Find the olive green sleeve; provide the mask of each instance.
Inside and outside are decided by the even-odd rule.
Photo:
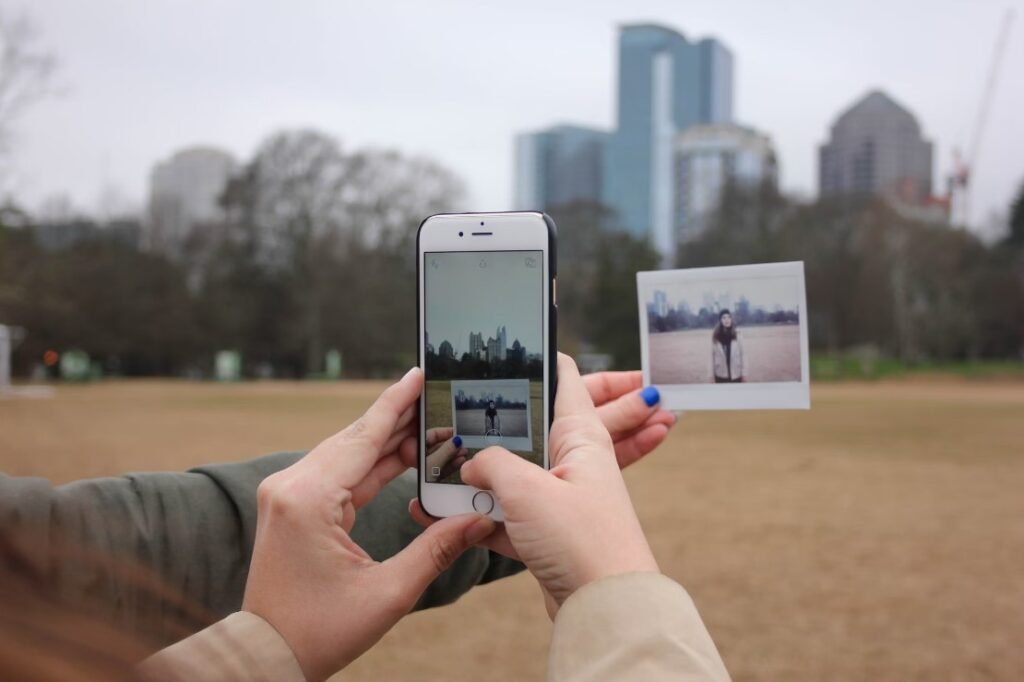
[[[256,523],[256,487],[265,477],[296,462],[304,453],[279,453],[244,462],[205,466],[183,473],[149,473],[80,481],[54,488],[45,479],[0,476],[0,530],[12,538],[33,566],[62,594],[73,599],[91,599],[119,622],[162,646],[183,637],[240,608],[252,549]],[[382,560],[401,550],[422,529],[408,516],[408,502],[416,493],[415,472],[409,472],[392,482],[368,505],[359,511],[352,536],[374,559]],[[425,608],[450,603],[476,585],[519,572],[523,565],[476,547],[465,554],[427,589],[416,608]],[[153,575],[163,587],[155,587]]]

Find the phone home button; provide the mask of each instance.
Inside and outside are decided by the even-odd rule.
[[[493,496],[489,492],[481,491],[475,494],[472,499],[472,505],[473,509],[482,514],[489,514],[493,509],[495,504]]]

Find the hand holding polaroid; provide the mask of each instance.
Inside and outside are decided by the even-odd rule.
[[[807,324],[803,262],[792,262],[637,273],[640,320],[641,351],[644,382],[658,387],[666,410],[801,409],[810,408]]]

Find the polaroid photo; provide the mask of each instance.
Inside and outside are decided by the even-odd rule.
[[[645,384],[653,384],[660,390],[662,407],[671,410],[808,409],[810,405],[807,314],[803,261],[737,266],[658,271],[637,273],[642,365]]]
[[[484,448],[494,445],[500,445],[510,450],[532,453],[533,449],[530,391],[529,379],[500,379],[496,380],[451,380],[451,395],[454,432],[461,437],[465,448]]]

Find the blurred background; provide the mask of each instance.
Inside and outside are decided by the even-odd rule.
[[[1024,338],[1024,2],[959,0],[840,3],[679,2],[339,3],[146,2],[0,2],[0,398],[0,444],[0,469],[64,481],[131,470],[172,469],[311,445],[356,417],[389,378],[415,362],[415,229],[426,215],[443,211],[545,209],[559,224],[560,347],[590,370],[639,367],[635,271],[803,259],[806,268],[814,407],[809,414],[685,415],[666,445],[626,476],[660,563],[692,592],[736,679],[1021,679],[1024,620]],[[539,678],[550,627],[528,577],[479,589],[452,608],[412,616],[349,672],[354,679]]]

